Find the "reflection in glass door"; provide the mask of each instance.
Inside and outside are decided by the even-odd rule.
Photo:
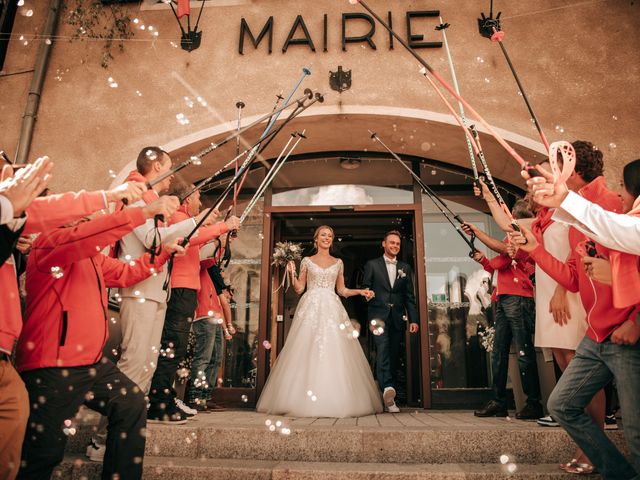
[[[213,392],[213,401],[229,405],[251,405],[255,399],[257,363],[260,292],[261,258],[262,252],[262,230],[263,202],[260,201],[242,226],[242,232],[232,244],[232,260],[223,273],[226,283],[231,285],[234,291],[231,307],[231,314],[236,333],[231,340],[223,342],[222,362],[217,377],[217,384]],[[243,205],[239,205],[237,210],[242,211]]]
[[[436,407],[468,407],[477,405],[489,396],[491,383],[490,354],[483,348],[480,334],[493,323],[491,303],[491,275],[469,257],[469,247],[458,235],[454,228],[435,210],[430,200],[426,198],[423,202],[423,217],[427,279],[427,289],[429,328],[432,405]],[[450,208],[463,216],[466,221],[499,238],[498,228],[489,216],[467,207],[448,201]],[[479,242],[477,248],[484,251],[484,247]]]

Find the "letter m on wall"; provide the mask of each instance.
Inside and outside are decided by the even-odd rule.
[[[268,53],[272,54],[273,34],[273,16],[271,16],[265,24],[257,38],[254,36],[248,24],[244,18],[241,19],[239,46],[239,53],[244,56],[244,44],[245,36],[247,36],[256,50],[267,33],[269,34],[268,45]]]

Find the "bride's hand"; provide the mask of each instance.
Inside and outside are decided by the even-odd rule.
[[[368,289],[363,289],[360,294],[365,297],[367,301],[371,300],[375,295],[373,291]]]
[[[289,261],[287,265],[287,269],[290,274],[294,277],[296,277],[296,266],[294,261]]]

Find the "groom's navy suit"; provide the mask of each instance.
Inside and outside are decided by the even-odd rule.
[[[374,337],[377,349],[376,368],[376,376],[381,389],[388,387],[396,387],[396,374],[400,357],[400,344],[406,328],[404,318],[405,312],[410,323],[419,323],[419,319],[413,287],[413,274],[410,265],[397,260],[395,280],[392,287],[389,276],[385,257],[383,256],[368,261],[364,268],[363,286],[374,291],[375,297],[368,303],[368,321],[375,319],[385,321],[384,333]]]

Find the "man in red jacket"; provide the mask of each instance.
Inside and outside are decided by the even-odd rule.
[[[145,207],[125,210],[43,233],[34,241],[26,273],[27,298],[26,317],[17,350],[16,364],[28,391],[31,410],[22,452],[22,466],[18,477],[26,480],[49,479],[54,468],[63,458],[66,441],[65,431],[83,403],[109,417],[110,426],[102,478],[141,479],[145,440],[144,435],[146,405],[143,394],[135,384],[118,370],[112,362],[102,357],[102,350],[108,336],[108,322],[106,288],[124,286],[141,281],[163,265],[172,252],[182,250],[175,244],[167,246],[151,266],[149,254],[130,265],[103,255],[100,251],[155,215],[172,215],[178,205],[177,198],[163,197]]]
[[[507,417],[506,388],[509,350],[513,339],[518,356],[518,363],[522,381],[523,390],[527,397],[526,404],[521,411],[516,413],[516,418],[523,420],[536,420],[542,416],[543,410],[540,402],[541,396],[533,338],[535,319],[535,304],[533,298],[533,284],[531,280],[535,266],[529,255],[519,252],[513,260],[505,252],[489,261],[482,252],[475,251],[473,259],[482,264],[485,270],[492,274],[497,271],[497,288],[494,295],[497,300],[494,342],[492,354],[493,389],[494,397],[482,408],[473,413],[479,417]],[[515,219],[531,218],[533,214],[524,200],[519,200],[514,206],[512,213]],[[465,230],[473,230],[479,240],[486,244],[492,244],[492,238],[475,227],[468,226]]]
[[[41,157],[31,164],[20,169],[10,182],[6,179],[14,173],[9,165],[3,168],[3,189],[8,187],[11,182],[18,182],[17,188],[4,189],[8,203],[4,202],[2,214],[4,226],[14,232],[21,230],[25,233],[33,234],[77,219],[107,207],[108,202],[125,199],[134,200],[145,190],[144,184],[127,184],[110,191],[69,193],[44,197],[33,198],[46,186],[53,164],[48,157]],[[20,451],[29,412],[28,396],[23,383],[10,362],[9,358],[22,328],[22,321],[15,267],[11,261],[7,261],[0,268],[0,478],[12,480],[17,473],[20,461]]]
[[[173,384],[179,362],[183,359],[186,353],[189,334],[197,305],[197,294],[200,288],[200,246],[225,233],[239,228],[239,219],[234,216],[227,220],[207,227],[202,227],[189,243],[185,256],[174,259],[171,275],[171,294],[168,304],[162,333],[160,353],[155,373],[152,379],[149,397],[150,403],[147,420],[151,423],[162,423],[181,424],[186,422],[187,417],[176,403],[176,395]],[[199,214],[201,206],[200,194],[197,190],[185,200],[180,208],[172,218],[170,223],[177,223]],[[193,190],[193,184],[175,183],[170,192],[181,198]]]

